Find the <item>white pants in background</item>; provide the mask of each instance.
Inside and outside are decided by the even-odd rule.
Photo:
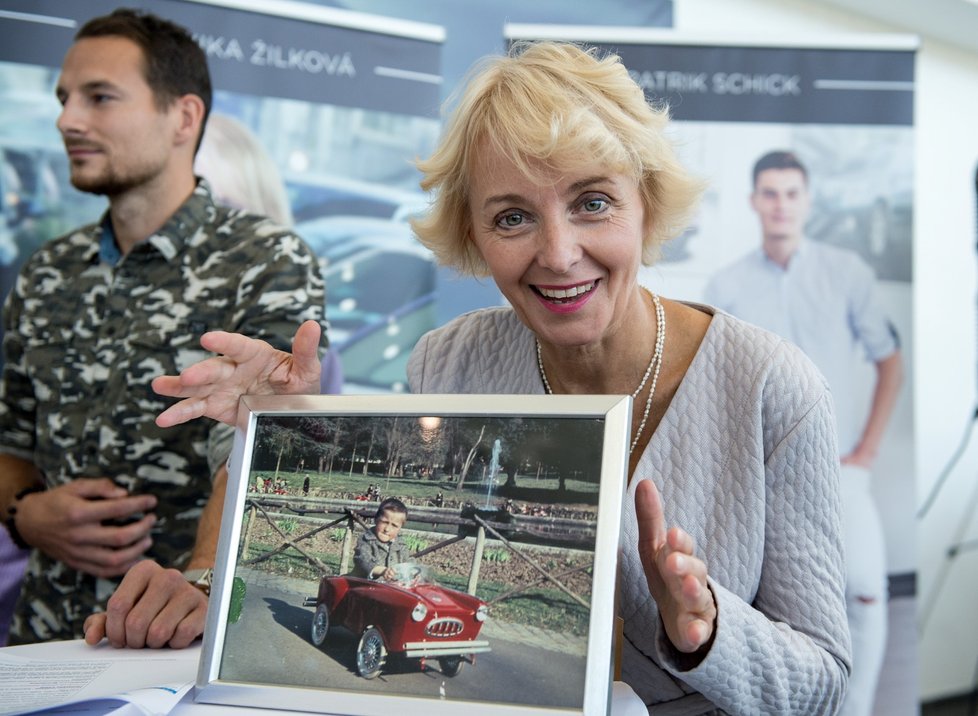
[[[847,614],[851,636],[853,667],[846,698],[840,713],[844,716],[871,716],[877,684],[883,661],[887,632],[887,583],[885,545],[881,521],[870,490],[871,475],[869,471],[859,467],[843,465],[840,472],[840,489],[843,511],[843,526],[847,564],[847,583],[846,588]],[[868,604],[860,598],[873,600]]]

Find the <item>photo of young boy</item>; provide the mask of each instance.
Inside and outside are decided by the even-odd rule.
[[[219,680],[268,688],[268,703],[277,708],[290,697],[294,705],[314,710],[323,692],[329,692],[338,713],[365,713],[353,702],[398,696],[485,704],[481,714],[497,714],[496,702],[516,704],[580,708],[585,699],[589,663],[604,674],[605,651],[589,651],[603,636],[591,633],[592,611],[611,614],[613,592],[597,587],[596,572],[613,582],[614,548],[597,551],[599,502],[605,455],[624,453],[624,406],[615,419],[594,415],[521,413],[526,399],[498,414],[438,413],[437,396],[398,396],[396,401],[334,397],[328,403],[303,399],[299,412],[286,403],[271,413],[256,415],[241,461],[249,470],[235,483],[234,506],[241,524],[232,541],[235,578],[245,586],[237,620],[228,607],[219,646]],[[618,514],[610,514],[604,538],[611,547],[617,540]],[[263,491],[264,478],[285,483],[281,494]],[[613,495],[603,504],[617,506],[621,498]],[[309,475],[309,495],[302,494],[305,476]],[[417,406],[405,411],[403,397]]]

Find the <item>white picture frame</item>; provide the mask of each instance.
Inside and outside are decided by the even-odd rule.
[[[346,396],[249,396],[241,399],[213,583],[194,698],[197,702],[368,716],[389,716],[393,713],[589,716],[608,712],[613,668],[614,600],[631,410],[630,396],[350,395]],[[413,555],[396,582],[352,576],[354,542],[372,525],[381,497],[397,494],[407,506],[407,521],[398,537]],[[436,573],[440,586],[422,577]]]

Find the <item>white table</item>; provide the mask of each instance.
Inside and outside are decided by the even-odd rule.
[[[156,678],[161,659],[166,660],[168,671],[183,681],[190,682],[196,679],[200,649],[199,643],[185,650],[141,650],[115,649],[104,643],[95,648],[87,646],[83,641],[68,641],[2,648],[0,654],[51,661],[74,661],[97,660],[118,661],[125,664],[125,676],[119,680],[117,692],[122,692],[131,687],[134,682],[150,684]],[[194,703],[192,688],[171,712],[175,716],[229,716],[252,710],[256,716],[295,716],[296,712],[270,709],[245,709],[239,706],[225,706]],[[629,686],[621,682],[614,682],[611,709],[611,716],[647,716],[647,709]],[[111,708],[100,712],[109,713]]]

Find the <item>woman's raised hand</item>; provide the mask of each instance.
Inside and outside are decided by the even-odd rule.
[[[234,425],[237,417],[238,401],[241,396],[256,394],[318,394],[321,368],[318,351],[321,329],[316,321],[308,320],[301,325],[294,336],[291,354],[274,348],[264,341],[222,331],[207,332],[201,338],[201,347],[221,355],[190,365],[177,376],[159,376],[152,381],[152,387],[159,395],[184,398],[158,415],[156,422],[160,427],[169,427],[203,416]]]
[[[667,530],[660,496],[654,483],[646,478],[637,485],[635,500],[639,535],[638,550],[651,594],[655,600],[668,637],[677,650],[684,653],[692,653],[709,644],[714,633],[717,610],[712,591],[707,584],[707,569],[705,563],[695,556],[692,537],[682,529],[675,527]]]

